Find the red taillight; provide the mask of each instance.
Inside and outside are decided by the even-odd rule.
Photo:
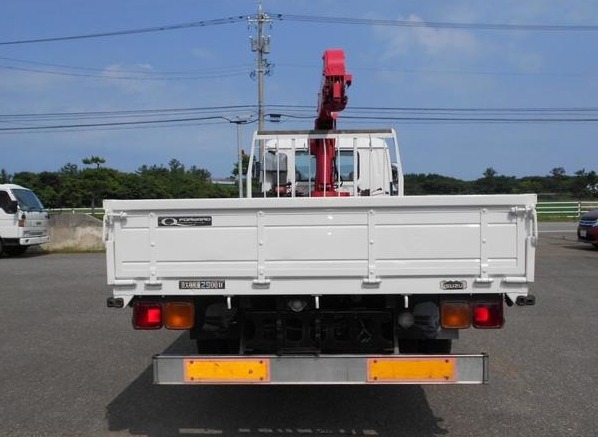
[[[134,304],[133,311],[133,325],[135,329],[159,329],[163,326],[162,317],[162,306],[160,303],[152,302],[138,302]]]
[[[498,301],[484,302],[475,302],[473,309],[473,327],[480,329],[493,329],[502,328],[504,324],[504,317],[502,300],[496,300]]]

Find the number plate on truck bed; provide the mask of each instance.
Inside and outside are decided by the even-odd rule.
[[[179,290],[195,289],[199,289],[218,290],[226,288],[225,280],[221,279],[196,279],[192,280],[179,280]]]

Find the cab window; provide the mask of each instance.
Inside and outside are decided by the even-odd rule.
[[[341,181],[352,181],[359,177],[359,160],[357,160],[357,175],[354,175],[354,157],[352,149],[351,151],[341,151],[339,156],[337,158],[338,165],[338,169],[340,176]]]
[[[19,204],[19,207],[24,211],[43,211],[44,208],[42,203],[32,191],[25,189],[13,189],[12,191],[16,198]]]
[[[315,179],[316,165],[315,157],[306,151],[297,151],[295,155],[295,177],[296,181],[301,182],[313,181]],[[352,150],[342,150],[338,156],[337,154],[337,168],[339,172],[341,181],[352,181],[359,177],[359,159],[357,162],[357,175],[354,175],[354,154]]]

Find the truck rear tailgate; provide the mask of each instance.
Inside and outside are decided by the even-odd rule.
[[[438,293],[451,287],[478,293],[509,292],[523,294],[527,292],[527,283],[533,281],[536,231],[535,214],[536,195],[486,195],[481,196],[430,196],[329,198],[193,199],[171,200],[105,200],[105,233],[108,267],[108,282],[114,286],[115,296],[124,298],[147,294],[153,295],[334,294],[364,294]]]

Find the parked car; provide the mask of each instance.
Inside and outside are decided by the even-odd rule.
[[[578,241],[592,244],[598,249],[598,209],[587,212],[582,215],[578,225],[577,232]]]

